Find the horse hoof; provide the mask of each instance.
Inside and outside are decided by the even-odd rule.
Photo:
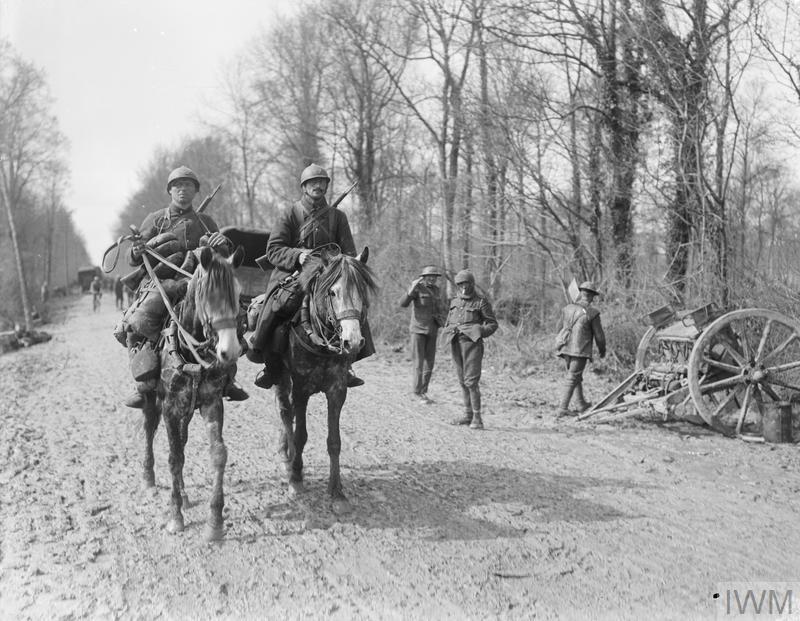
[[[181,495],[182,501],[182,506],[186,508],[190,508],[190,503],[189,498],[187,494],[183,494]]]
[[[155,488],[155,477],[153,473],[144,473],[142,477],[141,485],[145,489]]]
[[[169,533],[174,534],[184,531],[184,522],[182,517],[171,519],[167,524],[166,529]]]
[[[207,542],[215,542],[220,541],[224,539],[224,530],[223,526],[215,527],[207,525],[205,529],[204,537]]]
[[[351,513],[353,509],[353,507],[349,501],[345,497],[340,499],[336,499],[332,501],[332,510],[335,515],[345,515]]]

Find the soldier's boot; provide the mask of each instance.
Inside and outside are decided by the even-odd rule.
[[[150,381],[137,382],[137,386],[135,391],[125,399],[124,404],[126,406],[135,409],[143,409],[146,403],[146,394],[154,392],[156,385],[156,380],[148,380]]]
[[[243,401],[249,398],[249,394],[234,380],[231,380],[224,390],[223,396],[227,398],[230,401]]]
[[[470,425],[473,419],[473,415],[472,411],[466,411],[462,417],[452,420],[450,424],[457,425]]]
[[[570,416],[572,414],[569,409],[569,405],[577,385],[575,378],[569,377],[565,382],[561,400],[557,413],[558,417]]]
[[[576,385],[574,393],[575,398],[578,411],[581,413],[589,409],[592,405],[592,403],[586,400],[584,396],[583,390],[583,386],[582,382]]]
[[[282,364],[280,356],[273,354],[265,354],[264,359],[265,366],[259,373],[253,383],[260,388],[269,389],[280,381]]]
[[[365,384],[364,380],[356,376],[350,364],[347,371],[346,384],[348,388],[356,387],[361,386]]]
[[[485,428],[482,421],[480,409],[473,412],[472,419],[470,425],[469,424],[470,429],[477,430],[481,430]]]

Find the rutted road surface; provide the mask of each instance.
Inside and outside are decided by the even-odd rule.
[[[274,619],[665,619],[714,618],[718,585],[731,581],[800,581],[800,461],[796,445],[754,445],[724,438],[689,425],[556,423],[553,414],[559,383],[553,367],[527,378],[505,377],[489,347],[483,383],[488,412],[483,433],[447,424],[459,414],[448,356],[441,353],[430,392],[437,404],[422,406],[409,397],[408,362],[403,355],[385,352],[356,366],[368,385],[350,392],[342,417],[342,477],[355,511],[339,518],[328,504],[324,398],[313,396],[309,410],[309,441],[305,454],[307,494],[296,500],[288,497],[284,473],[275,454],[279,422],[273,395],[249,385],[258,368],[241,358],[239,376],[254,396],[246,402],[226,405],[225,540],[220,544],[206,544],[202,537],[210,486],[206,439],[199,414],[192,423],[184,473],[191,505],[185,512],[187,530],[175,536],[166,531],[170,485],[164,428],[156,436],[156,493],[144,491],[140,485],[143,442],[138,413],[120,405],[130,388],[125,351],[110,334],[117,315],[106,299],[99,313],[91,313],[89,297],[72,300],[56,322],[43,327],[54,335],[52,341],[0,357],[0,520],[0,616],[4,619]],[[595,397],[609,386],[592,377],[587,390]]]

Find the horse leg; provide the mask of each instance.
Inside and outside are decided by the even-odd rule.
[[[294,418],[292,406],[289,396],[289,388],[283,385],[278,385],[276,388],[277,398],[282,425],[278,442],[278,447],[277,452],[283,462],[287,474],[291,473],[291,466],[294,456]]]
[[[180,431],[183,416],[174,411],[174,405],[165,404],[163,409],[169,444],[169,464],[172,477],[172,490],[170,502],[171,516],[167,524],[167,531],[171,533],[183,532],[184,528],[184,518],[181,510],[183,501],[181,493],[182,479],[182,473],[184,462],[183,444]]]
[[[338,515],[348,513],[353,509],[343,492],[340,475],[340,465],[339,460],[341,449],[341,440],[339,423],[341,410],[346,394],[341,391],[335,391],[327,394],[328,414],[328,425],[327,448],[329,456],[330,468],[328,491],[332,501],[332,511]]]
[[[189,425],[193,416],[193,412],[189,412],[189,414],[181,418],[180,425],[180,440],[182,447],[182,454],[185,455],[185,450],[188,440],[188,431]],[[183,470],[181,469],[179,476],[179,491],[182,500],[182,504],[189,508],[189,500],[188,495],[185,490],[185,485],[183,475]]]
[[[295,421],[294,440],[294,454],[289,475],[289,490],[291,495],[296,495],[305,491],[303,483],[303,451],[308,437],[306,424],[307,404],[309,399],[309,395],[293,391],[292,400]]]
[[[142,478],[144,488],[154,490],[155,488],[154,461],[153,443],[154,437],[160,418],[160,412],[155,399],[151,393],[145,394],[145,404],[143,409],[144,421],[145,449],[144,454]]]
[[[223,482],[224,472],[227,461],[227,450],[222,436],[222,432],[224,419],[222,398],[219,396],[207,405],[201,406],[201,413],[205,421],[208,435],[211,466],[214,472],[213,479],[213,487],[209,507],[205,536],[207,541],[219,541],[224,537],[223,524],[223,517],[224,499]]]

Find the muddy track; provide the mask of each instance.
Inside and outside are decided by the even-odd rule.
[[[72,300],[60,320],[47,326],[53,341],[0,357],[0,520],[0,616],[5,619],[204,619],[208,618],[453,619],[664,619],[713,618],[716,603],[711,596],[722,582],[800,580],[800,535],[796,527],[800,506],[800,462],[796,445],[749,445],[687,425],[627,424],[616,426],[554,421],[553,408],[559,386],[555,368],[527,378],[506,377],[489,353],[483,383],[488,412],[483,433],[448,425],[459,412],[450,364],[442,353],[430,389],[436,405],[420,406],[409,397],[408,362],[402,354],[384,353],[357,366],[368,385],[350,392],[342,418],[342,478],[354,511],[344,517],[333,515],[326,495],[325,402],[317,395],[310,401],[305,495],[291,500],[277,456],[278,418],[272,394],[253,387],[250,401],[226,405],[225,438],[230,454],[225,476],[225,540],[211,545],[202,539],[210,483],[207,450],[199,416],[190,429],[185,476],[190,501],[184,533],[172,536],[165,530],[169,492],[166,435],[161,428],[156,439],[156,491],[145,491],[140,484],[143,440],[138,412],[120,406],[130,387],[124,350],[110,335],[117,314],[106,305],[93,315],[88,297]],[[242,358],[239,376],[247,387],[258,369]],[[609,386],[593,376],[587,390],[595,398]]]

